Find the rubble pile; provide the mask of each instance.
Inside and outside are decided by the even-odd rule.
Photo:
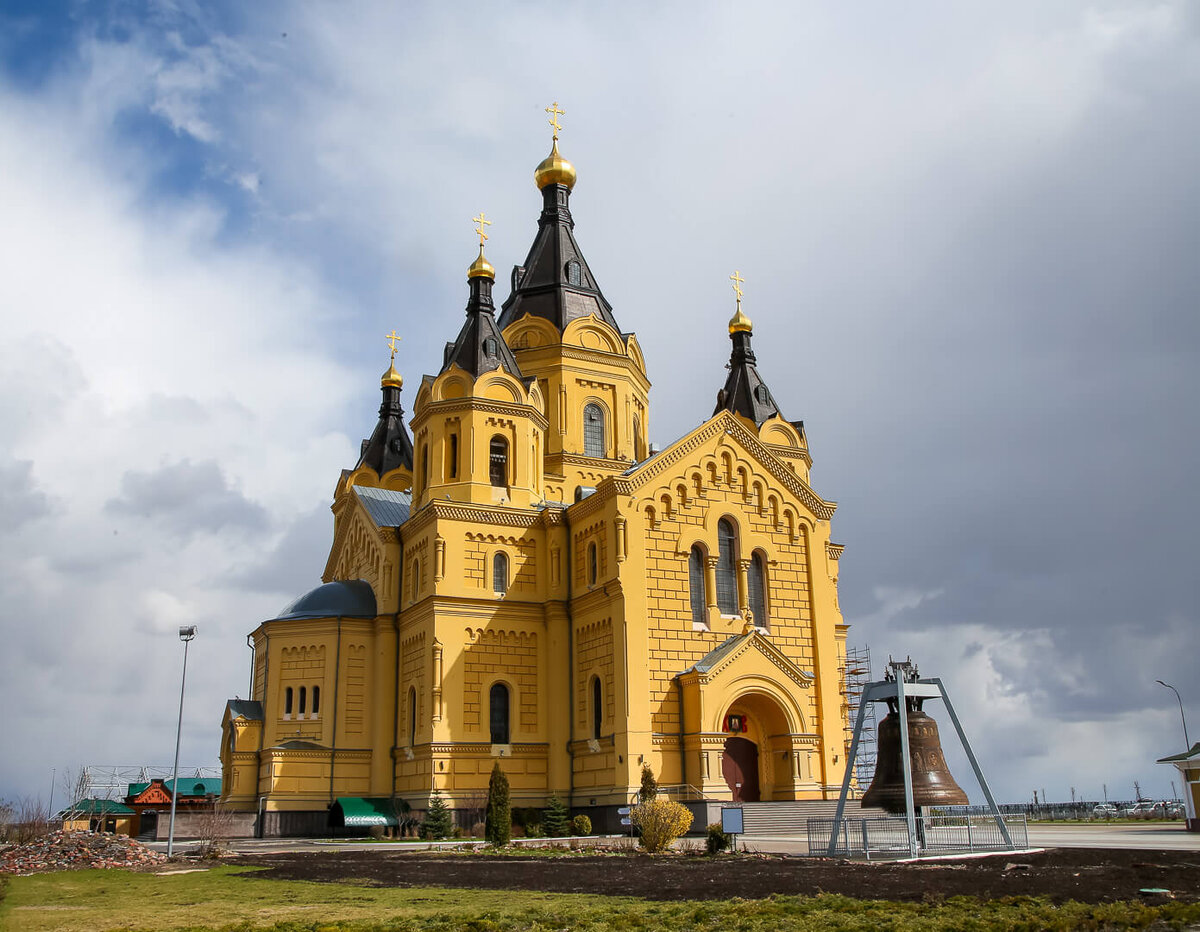
[[[144,869],[166,861],[166,855],[151,849],[127,836],[86,831],[65,832],[59,831],[50,833],[29,843],[0,850],[0,874],[14,874],[21,875],[47,871],[90,869],[95,868],[121,868]]]

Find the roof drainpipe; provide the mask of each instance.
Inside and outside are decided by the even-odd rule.
[[[569,779],[568,808],[572,808],[574,804],[575,780],[573,751],[575,715],[574,673],[575,659],[573,641],[573,618],[571,603],[573,596],[573,572],[572,561],[573,545],[570,520],[568,510],[563,508],[563,517],[566,534],[566,553],[565,558],[567,578],[567,598],[565,604],[565,609],[568,622],[568,699],[569,721],[567,751],[569,759]]]
[[[253,635],[249,633],[246,637],[246,642],[247,646],[252,652],[251,658],[248,697],[252,702],[254,699],[254,676],[256,660],[256,652],[252,640]]]
[[[343,615],[338,615],[337,620],[337,636],[335,656],[335,684],[333,713],[330,746],[330,778],[329,797],[331,806],[334,800],[334,780],[338,711],[338,699],[340,679],[340,658],[342,621]]]

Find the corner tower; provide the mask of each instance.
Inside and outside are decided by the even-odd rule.
[[[536,380],[546,403],[547,430],[545,452],[546,498],[571,502],[580,488],[594,487],[604,478],[619,474],[647,455],[649,381],[635,335],[622,332],[575,238],[569,198],[577,179],[576,169],[558,150],[558,117],[564,113],[555,106],[547,108],[554,131],[551,153],[535,169],[535,181],[544,199],[537,232],[524,264],[513,269],[510,294],[502,308],[499,324],[523,371]]]

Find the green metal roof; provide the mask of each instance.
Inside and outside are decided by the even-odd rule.
[[[395,826],[399,825],[395,810],[398,805],[388,798],[339,797],[332,807],[335,824],[339,817],[344,827]]]
[[[87,798],[78,801],[63,810],[58,814],[58,818],[64,818],[71,814],[88,815],[134,815],[134,810],[117,801],[107,799]]]
[[[1155,762],[1179,762],[1188,761],[1194,758],[1200,758],[1200,742],[1197,742],[1187,751],[1159,759]]]
[[[178,780],[181,796],[197,796],[220,795],[222,788],[222,779],[218,777],[197,778],[183,777]],[[152,784],[148,782],[128,783],[126,796],[133,797],[145,791]],[[174,780],[168,779],[163,781],[164,787],[168,793],[173,792]]]

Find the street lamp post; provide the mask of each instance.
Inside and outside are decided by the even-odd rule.
[[[1186,720],[1182,703],[1179,692],[1175,687],[1160,680],[1155,680],[1158,684],[1170,689],[1175,693],[1179,705],[1183,730],[1185,741],[1184,752],[1190,750],[1191,746],[1187,731]]]
[[[184,656],[176,740],[172,784],[170,821],[167,854],[169,858],[173,856],[173,849],[176,809],[178,794],[178,769],[184,698],[184,691],[186,683],[186,673],[188,646],[196,634],[196,626],[179,626],[179,638],[185,644]]]

